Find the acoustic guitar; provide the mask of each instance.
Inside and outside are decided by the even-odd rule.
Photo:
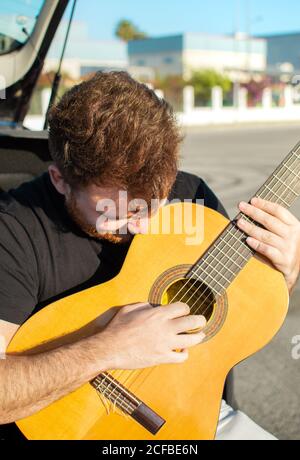
[[[217,212],[194,203],[176,203],[164,207],[150,220],[150,225],[158,231],[135,236],[120,274],[112,280],[55,302],[34,315],[19,328],[6,351],[11,354],[26,354],[56,347],[63,343],[68,343],[103,327],[116,311],[114,307],[144,301],[157,305],[178,301],[188,302],[192,314],[203,314],[207,319],[206,338],[203,343],[191,349],[189,359],[182,364],[172,364],[134,371],[114,371],[101,373],[92,381],[35,414],[16,423],[28,440],[84,440],[209,440],[215,437],[224,383],[229,371],[237,364],[262,348],[270,341],[282,326],[288,310],[289,296],[283,275],[246,245],[245,235],[236,225],[236,220],[229,221]],[[255,195],[289,208],[300,193],[300,142]],[[199,212],[203,219],[204,233],[197,244],[191,244],[190,238]],[[191,216],[183,231],[164,231],[166,221],[171,227],[186,213]]]

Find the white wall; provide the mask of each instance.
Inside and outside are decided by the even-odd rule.
[[[300,121],[300,106],[297,106],[289,108],[273,108],[269,109],[257,108],[240,109],[230,108],[224,108],[218,111],[205,108],[197,108],[190,112],[186,113],[179,113],[178,116],[179,123],[184,126],[197,126],[214,125],[248,123],[277,122]]]
[[[287,85],[284,92],[285,98],[285,107],[272,107],[272,96],[271,89],[265,88],[263,95],[263,107],[247,107],[247,90],[244,88],[237,88],[235,96],[235,107],[222,107],[222,89],[218,87],[212,88],[212,108],[194,107],[194,88],[189,86],[184,89],[183,95],[184,103],[184,112],[178,114],[178,120],[184,126],[195,126],[225,124],[252,123],[271,122],[300,121],[300,105],[294,105],[293,98],[293,88]]]
[[[275,108],[269,109],[255,108],[243,109],[225,108],[221,110],[203,109],[194,109],[193,111],[186,113],[178,113],[177,116],[179,123],[183,126],[198,126],[239,124],[248,123],[282,122],[295,121],[300,121],[300,107],[297,106],[292,108]],[[42,116],[27,116],[24,123],[27,128],[34,130],[41,130],[43,127],[44,120]]]
[[[185,50],[183,54],[183,59],[185,71],[185,75],[189,78],[191,71],[200,69],[211,68],[220,71],[231,69],[261,71],[265,70],[266,66],[266,59],[262,54],[256,53],[238,53],[223,51]]]

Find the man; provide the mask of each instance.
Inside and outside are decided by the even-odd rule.
[[[130,199],[142,198],[147,204],[155,197],[162,206],[166,198],[191,199],[203,198],[205,205],[225,214],[224,209],[208,186],[198,177],[178,172],[178,154],[181,138],[172,112],[168,104],[147,87],[135,81],[125,72],[102,73],[70,90],[51,111],[49,144],[53,162],[46,174],[0,197],[0,333],[7,344],[20,326],[30,315],[57,299],[108,280],[115,276],[120,270],[133,237],[124,228],[136,234],[139,230],[140,218],[134,219],[140,209],[132,209],[124,214],[117,205],[117,216],[105,219],[100,232],[96,224],[99,218],[98,203],[107,198],[117,204],[119,191],[127,191]],[[186,335],[181,332],[205,327],[205,318],[198,316],[188,316],[189,306],[179,303],[153,309],[147,302],[122,308],[102,332],[69,345],[36,355],[17,357],[7,355],[0,363],[0,422],[3,426],[3,437],[12,436],[12,422],[30,415],[52,403],[92,379],[101,372],[113,369],[138,369],[165,363],[181,363],[188,358],[188,349],[200,343],[204,337],[202,332]],[[252,206],[241,203],[241,210],[265,226],[265,230],[240,222],[241,228],[251,236],[247,243],[269,259],[284,274],[290,291],[295,284],[299,273],[300,224],[297,219],[281,207],[264,201],[256,201]],[[274,439],[243,414],[234,411],[223,403],[217,438]]]

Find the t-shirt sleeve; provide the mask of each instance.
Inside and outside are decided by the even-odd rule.
[[[229,219],[228,213],[226,211],[223,205],[212,190],[211,189],[206,183],[206,182],[201,179],[200,180],[201,182],[196,194],[196,198],[202,198],[202,200],[204,196],[204,204],[205,206],[218,212],[228,219]]]
[[[38,293],[38,274],[36,257],[29,236],[21,224],[13,217],[6,213],[0,212],[0,319],[17,324],[22,324],[30,315],[37,303]]]

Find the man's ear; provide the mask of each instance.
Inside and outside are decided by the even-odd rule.
[[[70,192],[70,186],[65,182],[61,173],[56,165],[53,164],[48,167],[48,171],[50,176],[51,181],[53,185],[60,194],[64,195],[68,195]]]

